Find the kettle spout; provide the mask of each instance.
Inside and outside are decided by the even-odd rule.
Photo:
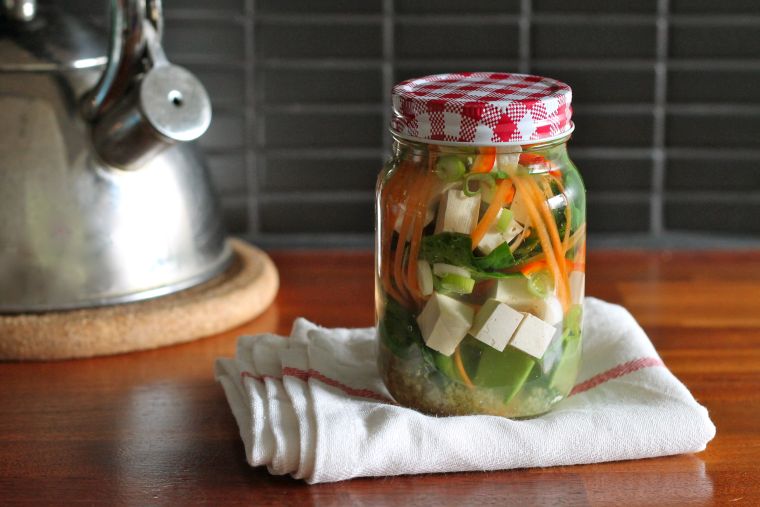
[[[198,79],[186,69],[169,63],[160,44],[161,17],[160,0],[148,0],[146,9],[146,0],[111,0],[111,38],[108,64],[100,81],[84,105],[84,113],[91,123],[94,148],[100,158],[109,165],[124,169],[137,169],[157,154],[176,143],[193,141],[201,136],[209,127],[212,115],[210,100],[205,89]]]
[[[186,69],[173,65],[163,65],[152,69],[140,80],[132,91],[94,124],[92,131],[94,147],[99,156],[108,164],[123,169],[139,168],[157,154],[176,143],[193,141],[201,136],[209,127],[212,115],[209,97],[200,82]]]

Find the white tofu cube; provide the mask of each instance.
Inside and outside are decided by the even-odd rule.
[[[571,304],[582,305],[585,293],[585,273],[581,271],[575,270],[569,274],[569,281]]]
[[[562,321],[564,314],[561,303],[555,294],[550,294],[545,298],[538,298],[528,289],[527,278],[523,277],[513,277],[511,278],[501,279],[497,281],[491,294],[492,298],[504,303],[521,312],[529,312],[550,324],[554,325]]]
[[[499,279],[495,283],[490,297],[508,305],[514,308],[518,308],[532,305],[537,298],[528,288],[528,280],[523,276],[512,277]]]
[[[495,231],[493,228],[486,232],[481,240],[477,246],[480,251],[486,255],[490,254],[494,250],[504,243],[506,241],[504,236],[501,232]]]
[[[536,299],[535,304],[531,307],[521,308],[520,310],[532,313],[544,321],[551,325],[555,325],[562,321],[564,316],[562,305],[558,298],[553,295],[549,295],[543,299]]]
[[[439,207],[435,231],[436,234],[443,232],[453,232],[465,234],[470,234],[478,222],[481,199],[479,193],[470,198],[464,194],[461,190],[451,189],[444,193]]]
[[[447,356],[452,354],[471,328],[474,316],[474,310],[469,306],[450,297],[434,292],[417,318],[418,324],[424,340],[427,346]]]
[[[488,299],[478,312],[474,319],[470,334],[483,343],[499,351],[503,351],[517,329],[524,317],[523,313],[519,312],[504,304],[494,299]]]
[[[477,246],[480,251],[487,255],[491,253],[495,249],[505,242],[510,243],[524,228],[512,218],[504,232],[499,231],[497,227],[498,221],[504,211],[503,208],[498,214],[496,219],[492,225],[480,241]]]
[[[523,193],[517,190],[514,197],[512,202],[510,208],[513,214],[513,219],[525,226],[529,226],[531,222],[525,203]]]
[[[534,357],[539,359],[543,356],[551,341],[556,331],[555,327],[528,313],[524,313],[524,318],[520,324],[509,345],[518,349]]]

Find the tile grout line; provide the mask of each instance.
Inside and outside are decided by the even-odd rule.
[[[257,95],[259,91],[256,81],[258,75],[255,70],[256,56],[254,19],[255,13],[255,0],[245,0],[245,18],[244,22],[245,36],[245,60],[244,64],[245,102],[245,160],[247,195],[247,214],[248,218],[247,237],[257,236],[260,232],[258,201],[259,193],[259,176],[258,171],[260,167],[258,156],[258,152],[261,126],[257,114]]]
[[[383,144],[384,152],[389,154],[392,140],[388,126],[390,125],[392,110],[391,90],[394,84],[395,58],[395,29],[394,25],[395,9],[394,0],[383,0],[382,7],[382,91]]]
[[[668,69],[667,65],[669,32],[668,27],[669,0],[658,0],[657,5],[656,38],[655,82],[654,99],[654,116],[652,154],[653,160],[652,183],[650,208],[651,232],[654,237],[659,238],[665,233],[664,206],[664,190],[666,170],[666,133],[667,75]]]
[[[521,0],[520,4],[519,29],[519,61],[518,68],[520,73],[529,73],[531,66],[531,35],[532,13],[532,0]]]

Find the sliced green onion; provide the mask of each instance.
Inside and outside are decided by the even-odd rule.
[[[445,291],[458,294],[468,294],[472,292],[474,288],[475,281],[471,278],[451,273],[447,273],[440,279],[440,287]]]
[[[470,181],[482,182],[486,183],[491,187],[494,185],[493,178],[490,174],[486,173],[471,173],[464,177],[463,193],[469,197],[473,196],[481,191],[480,185],[478,185],[477,190],[472,190],[470,187]]]
[[[513,214],[511,210],[504,207],[499,214],[496,223],[496,228],[498,232],[502,233],[506,232],[512,220]]]
[[[493,171],[490,173],[493,178],[498,179],[504,179],[508,178],[508,174],[505,172],[498,170],[497,171]]]
[[[464,163],[458,156],[442,156],[436,163],[436,173],[438,177],[445,181],[450,182],[456,181],[464,175],[466,168]]]
[[[535,272],[528,275],[528,280],[527,287],[532,294],[539,298],[544,299],[554,290],[554,280],[548,270],[541,270],[536,272]]]

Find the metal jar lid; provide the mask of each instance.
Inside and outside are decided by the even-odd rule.
[[[486,145],[520,144],[553,140],[570,134],[573,130],[571,102],[573,93],[568,85],[553,79],[534,75],[486,72],[466,72],[433,75],[407,80],[396,85],[392,92],[394,115],[391,121],[391,131],[402,137],[423,142]]]

